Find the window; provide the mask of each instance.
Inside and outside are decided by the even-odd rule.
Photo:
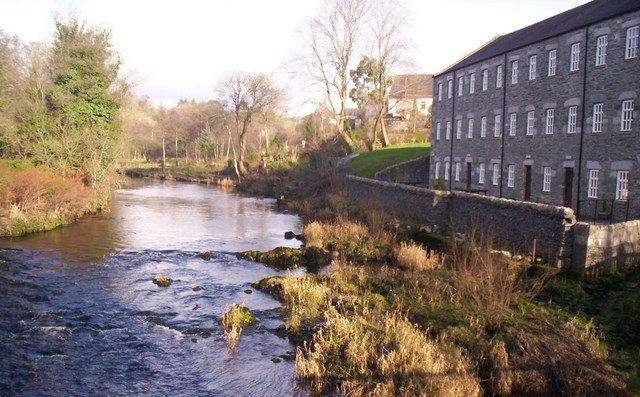
[[[455,181],[460,181],[460,164],[459,162],[455,162],[455,171],[454,175]]]
[[[440,163],[438,160],[436,163],[435,161],[434,179],[437,180],[440,178]]]
[[[529,61],[529,80],[535,80],[537,76],[537,56],[535,55],[531,55]]]
[[[509,134],[510,136],[514,136],[516,135],[517,119],[517,114],[515,113],[511,113],[510,116],[510,121]]]
[[[485,138],[486,136],[487,121],[487,117],[485,116],[484,115],[481,119],[481,123],[480,136],[481,138]]]
[[[498,65],[496,68],[496,88],[501,88],[503,85],[503,67],[502,65]]]
[[[576,130],[577,122],[577,106],[570,106],[568,110],[568,121],[567,126],[568,124],[567,131],[569,133],[576,133],[577,129]]]
[[[462,129],[462,120],[460,119],[461,120],[457,120],[456,129],[456,139],[461,139]]]
[[[447,181],[449,180],[450,168],[450,163],[449,161],[445,161],[444,174],[444,180]]]
[[[625,55],[625,59],[636,58],[638,55],[638,41],[640,26],[635,26],[628,29],[627,28],[626,46]]]
[[[526,135],[533,135],[534,133],[535,115],[534,111],[529,111],[527,114],[527,126]]]
[[[451,99],[453,95],[453,82],[452,80],[448,80],[448,84],[447,97],[449,99]]]
[[[436,125],[436,140],[439,141],[441,136],[441,124],[439,121]]]
[[[595,65],[597,66],[601,66],[606,64],[606,56],[608,40],[608,35],[604,35],[597,38],[596,56],[596,60]]]
[[[593,111],[592,132],[602,132],[603,107],[603,103],[599,103],[594,105]]]
[[[446,140],[450,140],[451,138],[451,122],[449,121],[447,121],[446,128],[446,133],[445,138]]]
[[[501,135],[501,115],[495,115],[494,120],[494,136],[496,137],[500,137]]]
[[[626,100],[622,102],[621,131],[632,131],[632,126],[634,106],[634,100]]]
[[[546,116],[546,120],[545,133],[548,134],[553,134],[554,118],[555,109],[547,109]]]
[[[420,101],[419,106],[421,111],[427,110],[426,109],[426,101]]]
[[[518,62],[517,60],[513,60],[511,64],[511,84],[517,84],[518,82]]]
[[[467,137],[468,139],[472,139],[473,138],[474,120],[475,119],[469,119],[468,122],[468,128]]]
[[[619,171],[617,172],[616,195],[616,200],[628,200],[628,181],[629,171]]]
[[[464,77],[462,76],[458,78],[458,86],[459,84],[458,91],[458,96],[462,96],[464,91]]]
[[[555,50],[550,50],[548,54],[548,76],[555,76],[556,74],[556,64],[557,50],[553,49]]]
[[[588,194],[588,198],[598,198],[599,178],[599,170],[593,169],[589,171]]]
[[[493,164],[492,183],[495,187],[496,186],[499,184],[499,179],[500,173],[499,164],[495,163],[497,164]]]
[[[551,167],[543,167],[543,192],[550,192],[551,190]]]
[[[470,94],[474,94],[475,92],[475,73],[472,73],[470,76],[470,80],[469,84],[470,84],[469,88],[469,92]]]
[[[485,182],[485,163],[480,163],[479,166],[479,176],[478,183],[480,184],[484,184]]]
[[[508,173],[507,186],[513,188],[515,185],[515,165],[513,164],[509,164],[508,167]]]
[[[488,69],[484,69],[482,72],[482,91],[486,91],[488,88]]]
[[[438,101],[441,101],[442,99],[442,90],[443,88],[442,83],[438,83]]]
[[[573,43],[571,47],[570,69],[570,71],[575,71],[579,70],[580,47],[580,43]]]

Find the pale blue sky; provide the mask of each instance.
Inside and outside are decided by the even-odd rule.
[[[50,42],[53,31],[53,11],[65,15],[73,12],[88,23],[111,29],[113,42],[124,62],[123,71],[137,82],[136,93],[148,95],[156,104],[172,106],[181,98],[204,100],[214,99],[213,85],[229,70],[240,70],[272,74],[284,84],[291,77],[284,74],[282,66],[295,48],[301,45],[296,33],[305,17],[315,15],[322,2],[317,0],[55,0],[0,0],[0,27],[5,33],[20,36],[25,42],[38,41]],[[428,73],[438,72],[499,34],[505,34],[587,2],[583,0],[404,0],[410,12],[410,25],[406,31],[413,42],[411,54],[416,67],[409,72]]]

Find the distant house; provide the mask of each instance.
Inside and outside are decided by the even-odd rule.
[[[393,117],[409,119],[414,110],[426,117],[429,113],[429,109],[433,101],[433,75],[429,74],[410,74],[406,75],[395,75],[388,98],[388,114]]]

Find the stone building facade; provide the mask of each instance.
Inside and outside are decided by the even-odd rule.
[[[432,187],[485,193],[492,196],[572,207],[580,217],[603,212],[607,204],[626,207],[627,215],[640,216],[640,124],[638,114],[638,96],[640,92],[640,3],[636,0],[594,0],[589,3],[494,40],[434,77],[433,127],[430,175]]]

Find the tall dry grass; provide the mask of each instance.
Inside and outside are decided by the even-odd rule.
[[[352,221],[343,216],[338,216],[333,222],[324,222],[314,221],[307,224],[303,227],[303,234],[305,237],[307,247],[314,247],[323,248],[326,244],[330,242],[349,239],[357,241],[360,241],[370,236],[369,229],[364,225],[360,223]]]
[[[429,253],[420,245],[411,242],[409,243],[401,242],[400,246],[396,255],[397,266],[404,270],[413,271],[435,270],[442,267],[443,260],[441,255],[434,253]]]
[[[298,377],[308,382],[316,394],[337,388],[345,395],[354,396],[480,396],[480,381],[475,377],[473,367],[460,350],[452,346],[442,345],[430,339],[400,313],[387,313],[381,316],[365,309],[360,313],[342,313],[332,305],[325,313],[326,328],[315,335],[312,344],[297,349],[296,372]]]

